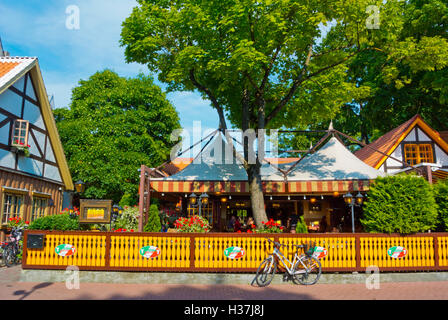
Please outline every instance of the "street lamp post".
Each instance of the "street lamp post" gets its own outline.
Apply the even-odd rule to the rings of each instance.
[[[199,210],[199,216],[202,216],[202,212],[201,211],[202,205],[207,205],[208,203],[209,197],[206,193],[202,193],[198,198],[195,193],[192,193],[190,196],[190,204],[193,208],[194,207],[197,205]]]
[[[354,213],[354,207],[357,206],[361,207],[363,203],[364,198],[360,192],[359,191],[355,198],[350,192],[349,192],[343,196],[345,203],[351,207],[351,211],[352,229],[352,233],[355,233]]]

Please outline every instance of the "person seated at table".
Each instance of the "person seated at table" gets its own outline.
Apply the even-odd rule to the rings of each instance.
[[[256,228],[256,226],[253,218],[251,217],[249,217],[247,223],[247,229],[252,231],[252,230]]]
[[[234,227],[234,232],[242,231],[241,230],[242,226],[240,222],[239,218],[235,218]]]

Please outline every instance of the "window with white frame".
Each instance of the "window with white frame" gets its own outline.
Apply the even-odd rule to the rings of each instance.
[[[4,193],[3,201],[3,205],[1,217],[1,224],[7,224],[10,218],[19,217],[21,217],[22,213],[22,209],[24,197],[22,195],[10,193]]]
[[[21,146],[27,146],[28,144],[28,140],[29,122],[26,120],[16,119],[14,122],[13,132],[11,145],[20,147]]]

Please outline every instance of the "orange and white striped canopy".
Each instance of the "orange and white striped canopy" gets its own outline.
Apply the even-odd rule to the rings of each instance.
[[[340,180],[338,181],[307,181],[285,182],[262,182],[263,188],[263,192],[268,194],[287,193],[292,193],[300,194],[309,193],[316,193],[321,194],[339,192],[339,193],[348,192],[359,191],[363,192],[368,191],[371,181],[369,180]],[[170,193],[189,193],[193,192],[200,193],[217,193],[217,192],[230,194],[239,193],[249,193],[249,185],[247,181],[150,181],[151,189],[157,192]]]

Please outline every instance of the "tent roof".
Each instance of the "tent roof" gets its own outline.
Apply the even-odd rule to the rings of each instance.
[[[371,167],[352,154],[337,138],[333,137],[316,152],[308,155],[299,162],[287,176],[287,181],[351,180],[369,180],[385,174]],[[153,178],[150,180],[177,181],[247,181],[248,177],[243,165],[235,158],[230,150],[226,150],[227,144],[224,140],[221,135],[213,139],[211,143],[205,147],[203,151],[187,166],[182,170],[168,177],[158,178]],[[274,166],[269,163],[263,163],[261,170],[262,181],[285,181],[283,174],[278,169],[287,170],[296,163],[297,157],[288,161],[282,161],[274,164]],[[228,155],[227,160],[225,155]]]

